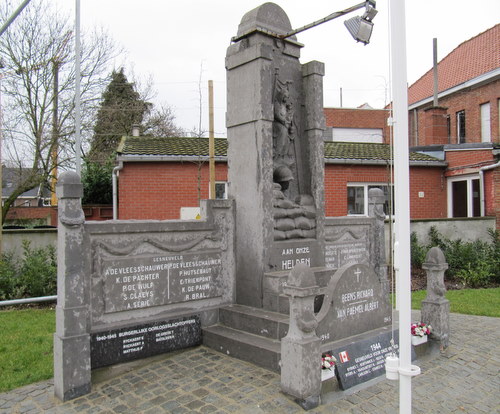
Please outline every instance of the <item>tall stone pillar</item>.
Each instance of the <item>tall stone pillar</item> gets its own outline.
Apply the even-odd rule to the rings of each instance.
[[[85,247],[84,232],[84,215],[81,205],[83,189],[79,176],[74,172],[70,171],[62,173],[55,188],[58,199],[58,259],[57,282],[56,332],[54,336],[54,386],[55,396],[64,401],[75,398],[90,392],[91,386],[89,305],[89,279],[84,272],[84,255],[82,251]]]
[[[301,45],[294,36],[286,39],[278,38],[292,29],[289,19],[280,7],[272,3],[265,3],[244,15],[226,57],[227,81],[228,174],[229,194],[236,202],[236,275],[237,303],[259,307],[263,305],[263,278],[265,272],[290,271],[296,263],[306,263],[311,266],[324,266],[322,240],[324,210],[322,193],[324,164],[322,136],[323,118],[322,85],[323,65],[317,62],[302,66],[299,60]]]

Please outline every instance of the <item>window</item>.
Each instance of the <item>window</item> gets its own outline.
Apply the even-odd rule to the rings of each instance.
[[[486,103],[481,105],[480,104],[481,136],[481,141],[484,142],[491,142],[491,135],[490,118],[491,120],[490,113],[490,103]]]
[[[463,110],[456,113],[457,127],[457,143],[461,144],[466,142],[465,127],[465,111]]]
[[[448,182],[448,217],[477,217],[481,216],[479,176],[475,175],[473,176],[452,178]]]
[[[374,188],[378,188],[383,190],[385,196],[384,211],[386,215],[389,215],[389,205],[391,197],[389,193],[389,186],[382,184],[377,184],[358,183],[354,184],[348,184],[347,189],[347,205],[348,215],[361,215],[368,216],[368,194],[370,189]]]
[[[215,185],[215,199],[227,199],[227,182],[216,182]]]

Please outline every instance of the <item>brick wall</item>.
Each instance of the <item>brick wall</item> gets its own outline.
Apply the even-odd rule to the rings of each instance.
[[[198,166],[194,163],[166,163],[153,162],[149,163],[126,163],[119,176],[119,219],[179,219],[181,207],[198,207]],[[387,183],[389,174],[385,166],[336,165],[328,163],[325,167],[325,216],[347,216],[347,184],[355,182],[368,183]],[[441,168],[412,167],[410,173],[411,219],[446,217],[446,188]],[[208,164],[204,163],[201,168],[201,199],[208,199]],[[227,164],[216,163],[216,181],[227,181]],[[423,192],[423,197],[419,197],[419,192]]]
[[[473,173],[478,173],[480,167],[494,162],[494,158],[491,149],[486,150],[446,150],[446,160],[448,163],[448,167],[446,176],[452,176]]]
[[[325,122],[327,127],[347,128],[360,128],[383,129],[383,143],[389,143],[390,134],[387,120],[389,113],[386,109],[365,109],[343,108],[324,108]]]
[[[11,223],[16,221],[23,222],[27,222],[38,220],[42,220],[47,225],[57,226],[57,207],[35,207],[26,206],[22,207],[11,207],[8,212],[6,218],[6,223],[11,222]]]
[[[421,134],[423,141],[421,139],[421,145],[448,144],[448,128],[446,108],[438,107],[432,107],[434,108],[429,108],[423,112],[424,118],[425,130]]]
[[[415,123],[415,111],[410,111],[409,115],[410,129],[410,145],[430,145],[432,142],[445,144],[449,143],[453,144],[457,144],[457,126],[456,113],[463,110],[465,111],[465,121],[466,143],[477,143],[481,142],[481,128],[480,105],[489,102],[490,108],[491,142],[500,142],[499,133],[499,122],[498,101],[500,97],[500,79],[487,85],[474,88],[459,92],[443,98],[439,98],[439,106],[447,108],[447,112],[450,122],[450,139],[445,142],[439,142],[439,137],[433,137],[425,134],[426,128],[426,121],[425,110],[430,107],[432,103],[418,109],[417,119],[418,127]]]
[[[119,219],[180,219],[180,207],[199,207],[198,186],[199,182],[200,199],[207,199],[209,188],[209,175],[208,162],[185,162],[181,163],[167,162],[134,162],[125,164],[119,176],[119,208],[118,215]],[[222,163],[216,163],[216,181],[227,181],[227,165]]]
[[[356,182],[369,183],[387,183],[390,175],[385,166],[371,166],[326,164],[325,169],[325,216],[347,216],[347,184]],[[433,218],[439,218],[446,217],[446,185],[444,180],[442,168],[410,167],[410,215],[412,219]]]

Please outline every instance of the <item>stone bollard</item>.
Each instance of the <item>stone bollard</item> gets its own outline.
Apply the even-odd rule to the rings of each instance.
[[[283,288],[284,294],[290,297],[290,319],[288,335],[281,340],[281,388],[284,393],[294,396],[301,407],[307,410],[317,407],[320,401],[321,381],[321,354],[320,347],[321,341],[316,335],[315,330],[318,324],[314,312],[314,299],[318,292],[319,288],[316,284],[314,275],[310,268],[302,264],[298,264],[289,274],[287,283]]]
[[[423,323],[430,324],[432,328],[430,338],[432,340],[440,342],[440,348],[443,349],[449,345],[449,317],[450,307],[449,302],[445,297],[444,273],[448,267],[442,250],[438,247],[433,247],[428,252],[422,267],[427,273],[427,297],[422,301],[421,310],[421,318]]]
[[[85,276],[82,250],[84,243],[84,215],[81,205],[81,198],[83,194],[83,187],[80,181],[80,177],[75,172],[69,171],[61,174],[56,187],[56,192],[58,199],[58,215],[59,219],[58,236],[57,300],[56,315],[56,332],[54,336],[54,392],[56,397],[63,401],[70,400],[90,392],[91,388],[90,342],[89,325],[89,279]]]

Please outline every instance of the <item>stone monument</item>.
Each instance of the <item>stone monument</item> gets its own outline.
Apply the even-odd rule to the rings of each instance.
[[[296,263],[305,263],[311,267],[324,266],[323,241],[324,214],[323,185],[324,178],[323,133],[324,126],[322,88],[323,63],[313,62],[302,65],[299,60],[301,46],[294,36],[284,39],[279,37],[292,29],[288,17],[280,7],[272,3],[265,3],[244,15],[226,57],[228,105],[227,116],[228,139],[229,191],[236,199],[236,251],[237,303],[261,308],[265,302],[263,288],[265,274],[292,269]]]
[[[57,186],[59,220],[58,243],[58,302],[56,312],[56,332],[54,336],[54,388],[56,397],[64,401],[91,392],[91,369],[103,367],[197,345],[202,341],[202,327],[213,324],[217,319],[219,306],[234,303],[234,211],[232,200],[204,200],[201,205],[204,220],[130,221],[86,222],[81,204],[82,186],[79,176],[73,172],[64,172],[60,177]]]

